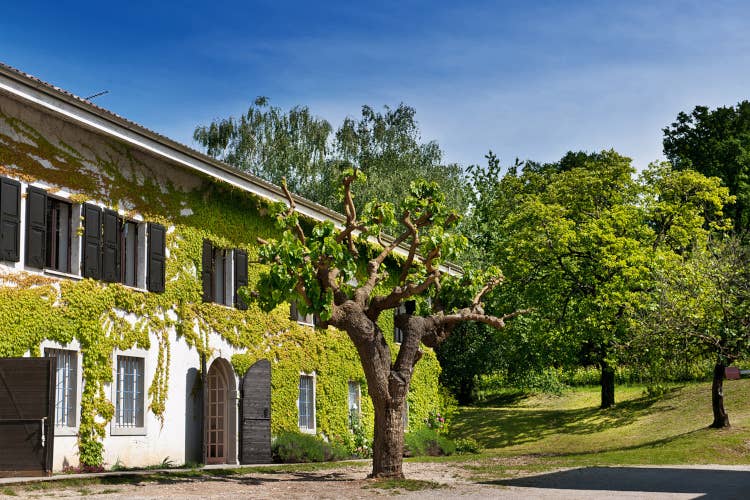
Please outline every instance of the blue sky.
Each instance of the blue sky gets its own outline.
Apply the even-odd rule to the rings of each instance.
[[[699,1],[453,2],[428,1],[332,2],[238,1],[172,2],[148,2],[7,2],[0,20],[0,60],[84,97],[107,89],[111,92],[94,102],[190,146],[193,127],[219,117],[241,114],[258,94],[270,97],[273,104],[285,107],[303,103],[336,127],[346,115],[357,116],[363,103],[377,107],[404,102],[416,108],[424,139],[437,139],[447,159],[466,165],[484,162],[484,154],[492,148],[507,165],[516,157],[552,162],[569,150],[613,148],[633,158],[638,169],[661,157],[661,129],[673,121],[677,113],[699,104],[713,107],[734,104],[750,95],[750,2]]]

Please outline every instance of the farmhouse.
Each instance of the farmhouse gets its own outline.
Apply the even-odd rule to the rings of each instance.
[[[351,441],[351,416],[372,427],[372,410],[356,351],[343,331],[315,329],[312,317],[300,317],[288,303],[268,314],[238,298],[238,287],[253,285],[261,269],[257,261],[257,238],[272,239],[279,233],[268,213],[268,204],[285,200],[281,189],[177,143],[69,93],[9,67],[0,64],[0,358],[55,357],[52,385],[54,408],[44,425],[54,429],[53,443],[30,442],[33,449],[49,447],[54,470],[78,464],[144,466],[162,462],[243,463],[269,461],[268,436],[284,431],[314,433],[331,440]],[[428,348],[414,375],[406,419],[415,424],[440,405],[437,378],[440,366]],[[296,209],[307,219],[342,222],[341,215],[300,197]],[[384,331],[393,331],[393,316],[385,315],[379,320]],[[6,427],[0,414],[0,436],[28,427]]]

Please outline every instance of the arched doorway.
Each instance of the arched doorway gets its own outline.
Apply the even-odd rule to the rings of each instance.
[[[237,407],[235,375],[231,366],[225,359],[218,358],[211,365],[207,373],[204,397],[204,436],[205,450],[204,463],[209,464],[236,463],[236,419]]]

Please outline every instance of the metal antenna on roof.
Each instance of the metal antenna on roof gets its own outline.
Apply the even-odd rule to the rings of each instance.
[[[84,100],[90,100],[95,98],[109,93],[108,89],[100,92],[84,98],[86,99]]]

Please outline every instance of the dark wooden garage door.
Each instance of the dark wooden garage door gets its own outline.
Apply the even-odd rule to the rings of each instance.
[[[30,476],[51,474],[54,436],[53,414],[54,410],[54,383],[56,359],[52,357],[46,358],[0,358],[0,476]]]
[[[242,422],[241,431],[241,447],[240,460],[241,464],[266,463],[271,463],[270,405],[271,401],[271,367],[268,360],[260,360],[249,368],[242,380],[241,405]]]

